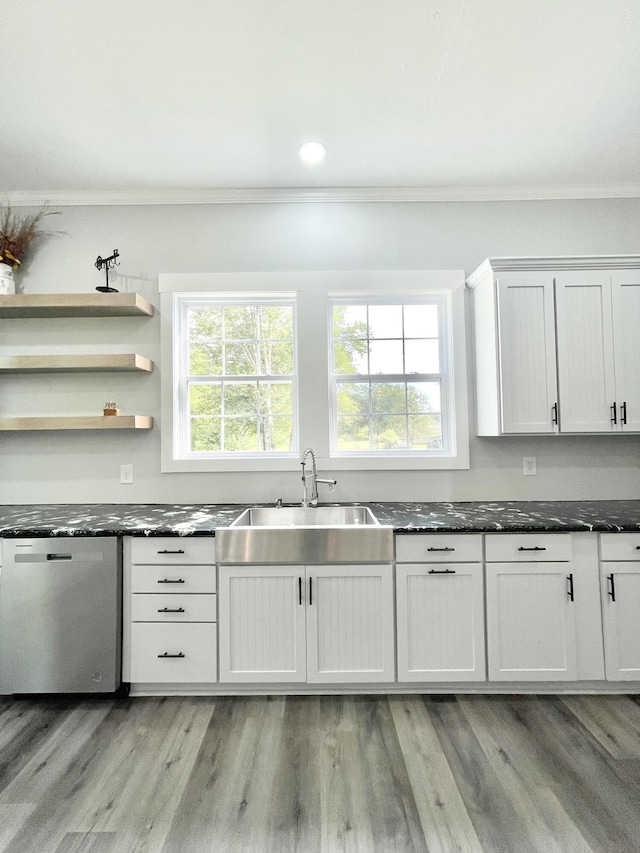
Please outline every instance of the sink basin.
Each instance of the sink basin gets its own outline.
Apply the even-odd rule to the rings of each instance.
[[[244,526],[259,527],[289,527],[294,526],[333,527],[347,525],[380,525],[369,508],[364,506],[329,506],[309,507],[293,506],[291,507],[251,507],[246,510],[232,523],[232,527]]]
[[[215,533],[217,563],[266,564],[281,564],[288,563],[301,564],[347,562],[351,563],[388,562],[393,559],[393,527],[379,523],[369,508],[364,506],[334,506],[308,507],[249,507],[227,528],[220,529]]]

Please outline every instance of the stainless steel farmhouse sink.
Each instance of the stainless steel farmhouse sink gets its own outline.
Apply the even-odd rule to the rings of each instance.
[[[333,562],[387,562],[393,560],[393,530],[391,526],[381,525],[367,506],[327,506],[313,507],[291,506],[287,507],[249,507],[227,528],[216,531],[216,557],[218,563],[298,563],[303,564]]]

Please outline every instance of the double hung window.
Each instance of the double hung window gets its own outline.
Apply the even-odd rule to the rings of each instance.
[[[179,425],[179,452],[186,456],[246,456],[266,454],[289,454],[297,452],[297,419],[295,303],[293,298],[261,297],[226,297],[212,296],[181,299],[176,338],[179,369],[176,405],[177,421]]]
[[[331,348],[332,450],[335,455],[378,455],[437,454],[448,450],[450,442],[448,346],[446,297],[442,295],[391,298],[387,296],[333,297],[331,301]]]

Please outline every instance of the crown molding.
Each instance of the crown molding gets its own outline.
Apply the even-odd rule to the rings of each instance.
[[[3,194],[12,206],[39,206],[45,202],[57,207],[73,206],[158,205],[331,203],[409,203],[454,202],[519,201],[625,198],[640,198],[640,182],[614,185],[517,186],[509,188],[483,187],[359,187],[315,188],[254,188],[111,190],[37,190],[9,191]]]

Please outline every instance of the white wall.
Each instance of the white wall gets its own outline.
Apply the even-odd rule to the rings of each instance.
[[[65,208],[53,223],[68,233],[43,244],[22,276],[23,292],[92,292],[102,279],[92,264],[118,247],[121,257],[116,288],[137,291],[158,306],[157,279],[158,273],[319,269],[462,268],[469,274],[487,255],[640,253],[640,199],[584,201],[403,204],[310,204]],[[105,400],[115,399],[126,413],[151,414],[158,419],[154,431],[111,433],[96,432],[0,433],[0,503],[79,502],[237,502],[299,499],[299,470],[294,462],[286,474],[160,474],[160,381],[159,370],[152,375],[102,374],[0,377],[0,416],[100,413]],[[640,436],[472,439],[470,471],[389,474],[341,472],[334,500],[494,500],[640,498]],[[152,319],[127,318],[0,321],[0,355],[42,352],[135,351],[152,358],[160,369],[159,316]],[[134,462],[135,484],[119,485],[119,465]],[[522,476],[522,455],[537,456],[537,477]]]

